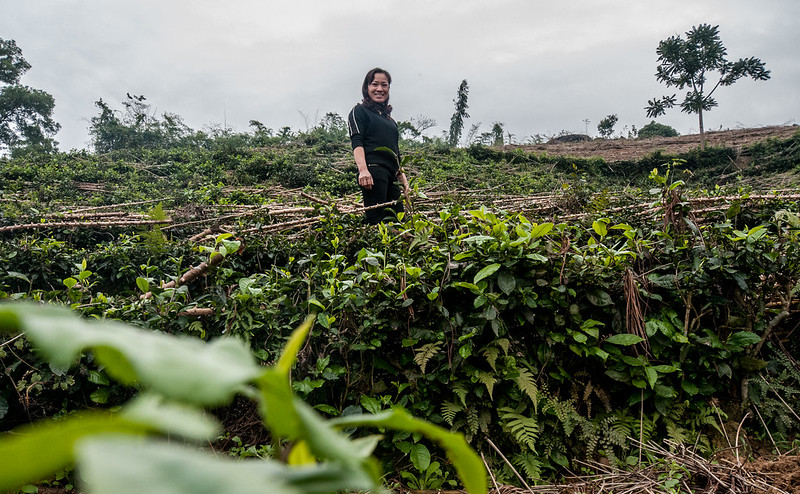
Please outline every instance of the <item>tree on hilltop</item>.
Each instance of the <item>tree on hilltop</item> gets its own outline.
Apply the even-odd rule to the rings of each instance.
[[[468,108],[467,101],[469,88],[466,80],[462,80],[458,90],[457,97],[454,101],[455,105],[455,111],[451,118],[451,122],[449,132],[448,141],[451,146],[457,146],[463,129],[464,120],[470,116],[466,111]]]
[[[11,150],[12,154],[18,151],[40,151],[49,152],[54,151],[57,143],[51,138],[60,130],[60,125],[53,120],[52,115],[55,104],[54,99],[49,93],[19,84],[20,77],[32,67],[23,57],[21,49],[17,46],[15,40],[5,40],[0,37],[0,150],[5,148]]]
[[[731,85],[741,78],[746,76],[758,80],[766,80],[770,78],[770,71],[765,69],[765,64],[759,59],[752,57],[732,62],[726,59],[727,52],[720,39],[718,27],[702,23],[686,33],[686,40],[678,36],[673,36],[659,43],[657,50],[659,64],[655,75],[658,81],[682,90],[688,88],[684,101],[680,105],[682,111],[690,114],[697,113],[699,121],[701,148],[705,148],[703,112],[710,110],[718,104],[712,96],[718,87]],[[662,115],[676,104],[676,95],[649,100],[646,108],[648,118],[655,118]],[[715,72],[719,73],[719,80],[709,89],[706,85],[708,76]]]

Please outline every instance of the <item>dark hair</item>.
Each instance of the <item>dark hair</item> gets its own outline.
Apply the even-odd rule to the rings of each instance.
[[[362,86],[362,95],[363,99],[362,102],[367,108],[377,112],[385,114],[390,117],[392,108],[388,103],[389,99],[382,103],[378,103],[374,101],[369,97],[368,90],[369,85],[373,82],[375,75],[381,73],[385,75],[390,85],[391,85],[391,76],[387,70],[376,67],[369,71],[365,77]]]

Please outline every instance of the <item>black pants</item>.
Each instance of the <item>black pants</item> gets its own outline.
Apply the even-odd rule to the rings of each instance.
[[[394,214],[404,211],[402,201],[398,201],[401,195],[401,190],[396,181],[396,177],[392,175],[386,168],[376,164],[369,164],[368,169],[373,179],[373,188],[368,190],[362,187],[361,188],[364,206],[367,207],[392,201],[394,204],[385,208],[378,208],[365,211],[365,222],[372,224],[376,224],[382,221],[387,213],[386,208],[390,209]]]

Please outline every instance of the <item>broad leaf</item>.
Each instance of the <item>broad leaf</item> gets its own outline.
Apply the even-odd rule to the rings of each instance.
[[[84,481],[84,491],[90,494],[137,494],[148,493],[171,494],[195,494],[201,492],[207,494],[303,494],[363,491],[374,490],[379,486],[359,470],[338,464],[325,464],[303,467],[288,467],[272,461],[254,460],[235,460],[165,443],[143,443],[124,439],[110,438],[87,441],[80,449],[79,458],[81,477]]]
[[[623,346],[628,346],[636,344],[645,341],[639,335],[627,334],[616,334],[611,336],[604,340],[605,342]]]
[[[5,304],[0,311],[0,330],[22,332],[58,367],[69,367],[85,349],[94,350],[96,360],[105,367],[106,373],[122,383],[140,385],[172,399],[198,404],[217,405],[229,401],[236,392],[263,372],[243,342],[230,338],[220,339],[210,344],[191,337],[176,337],[147,331],[111,321],[96,322],[84,320],[64,308],[23,304]]]
[[[494,274],[501,266],[501,265],[497,263],[493,263],[483,268],[476,274],[474,278],[473,283],[477,285],[478,282]]]
[[[413,433],[419,433],[436,443],[446,451],[448,457],[453,463],[466,491],[471,494],[486,494],[488,486],[486,470],[481,460],[468,444],[462,434],[451,432],[437,426],[413,417],[401,408],[395,408],[391,410],[372,415],[354,415],[332,419],[330,422],[344,428],[359,426],[386,427],[390,429]]]

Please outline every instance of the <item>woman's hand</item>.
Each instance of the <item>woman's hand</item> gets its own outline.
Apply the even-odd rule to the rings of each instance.
[[[353,151],[354,157],[358,170],[358,184],[365,189],[370,190],[374,184],[373,178],[369,171],[366,161],[364,148],[362,146],[358,146]]]
[[[359,172],[358,181],[359,185],[364,188],[368,190],[372,188],[374,183],[372,175],[367,170]]]

